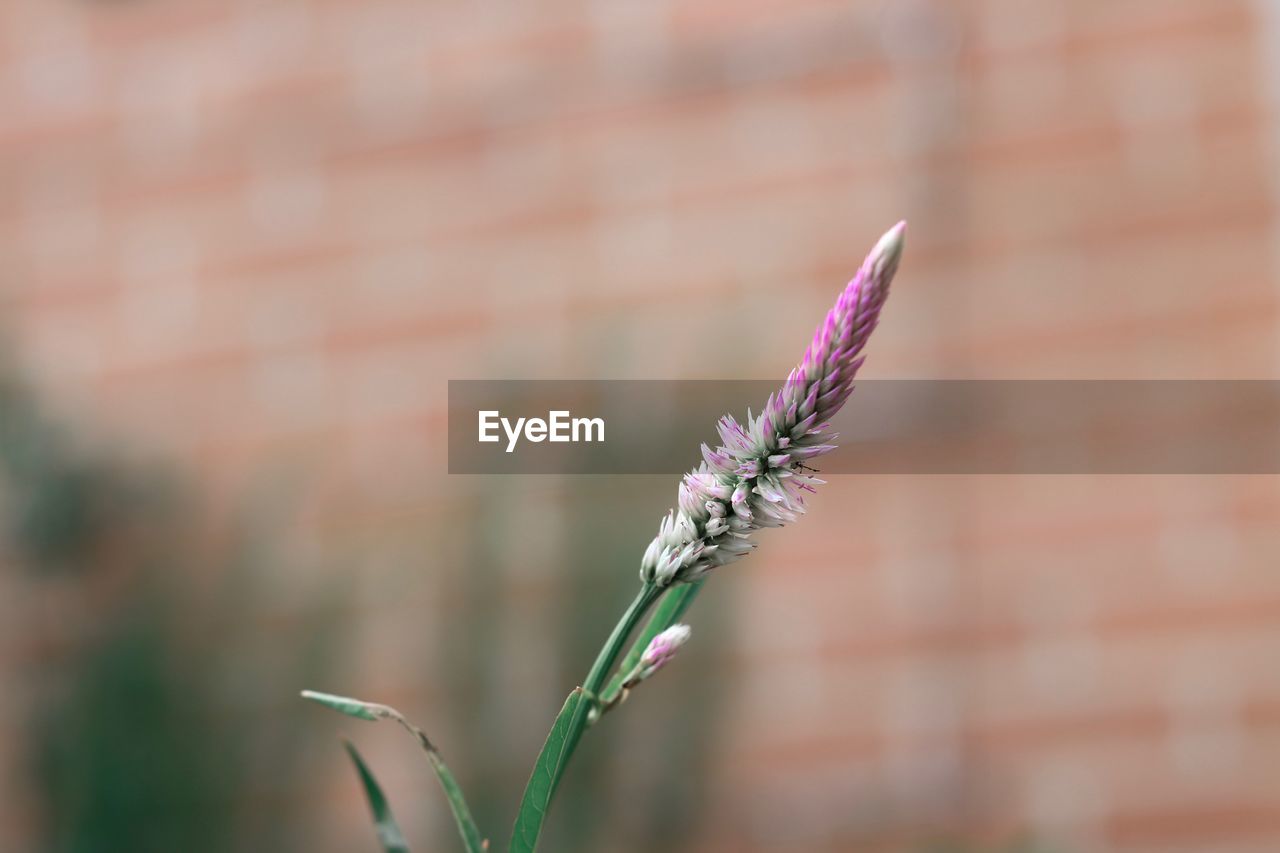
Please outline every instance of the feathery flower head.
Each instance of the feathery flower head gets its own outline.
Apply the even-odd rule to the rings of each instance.
[[[795,521],[804,511],[804,494],[823,482],[811,476],[808,461],[834,449],[828,423],[851,395],[854,377],[863,361],[862,351],[877,322],[902,253],[906,223],[902,221],[881,238],[818,329],[803,358],[757,416],[749,414],[744,424],[727,414],[717,424],[721,444],[714,449],[702,444],[703,463],[682,478],[676,508],[668,513],[641,561],[641,579],[661,586],[697,580],[716,567],[732,562],[755,548],[749,534],[761,528],[776,527]]]

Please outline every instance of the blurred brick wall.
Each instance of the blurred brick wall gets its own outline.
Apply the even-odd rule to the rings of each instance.
[[[1277,368],[1272,51],[1258,4],[1228,0],[473,4],[340,0],[91,2],[11,0],[0,9],[0,296],[20,360],[67,417],[193,467],[214,495],[234,496],[275,465],[308,472],[297,547],[351,558],[392,622],[415,618],[378,577],[379,559],[471,487],[442,475],[445,381],[462,377],[742,377],[780,375],[879,231],[904,215],[913,221],[900,285],[870,352],[869,376],[1024,378],[1274,377]],[[1077,850],[1272,851],[1280,844],[1280,491],[1274,477],[835,478],[804,525],[772,535],[759,556],[716,584],[738,586],[740,637],[725,665],[738,673],[701,836],[704,850],[892,849],[943,836],[998,843],[1023,833]],[[415,690],[416,664],[380,659],[365,675],[383,691]],[[554,500],[573,483],[512,483],[529,501]],[[330,792],[342,815],[360,820],[345,784]],[[533,570],[518,579],[536,599],[540,581]]]

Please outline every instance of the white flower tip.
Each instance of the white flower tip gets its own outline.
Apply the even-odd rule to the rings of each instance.
[[[659,635],[665,637],[667,641],[676,647],[681,646],[687,642],[691,635],[691,628],[688,624],[678,623],[668,628]]]
[[[896,268],[904,248],[907,223],[904,219],[898,223],[881,237],[871,254],[875,267],[879,270],[892,270]]]
[[[902,247],[906,242],[906,219],[886,231],[863,263],[863,272],[881,288],[887,287],[897,270],[897,265],[902,256]]]

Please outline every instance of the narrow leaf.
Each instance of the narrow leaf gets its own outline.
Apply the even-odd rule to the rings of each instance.
[[[564,763],[571,749],[571,736],[574,731],[580,732],[591,703],[581,688],[577,688],[568,697],[554,723],[535,765],[517,816],[510,847],[511,853],[534,853],[551,800],[563,771]]]
[[[343,741],[348,753],[357,770],[374,820],[375,830],[384,853],[409,853],[409,849],[402,833],[391,811],[382,789],[352,743]]]
[[[442,759],[438,751],[433,748],[427,749],[427,754],[439,782],[449,802],[458,829],[468,853],[482,853],[489,847],[483,838],[470,812],[461,788]]]
[[[389,706],[305,689],[301,695],[305,698],[349,716],[370,721],[393,720],[413,735],[425,753],[445,794],[465,847],[468,853],[483,853],[487,846],[471,814],[459,785],[434,745],[423,731],[409,722],[400,712]]]

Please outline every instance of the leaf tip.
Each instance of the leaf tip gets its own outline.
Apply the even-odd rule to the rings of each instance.
[[[378,716],[371,705],[361,700],[309,690],[303,690],[300,694],[302,698],[316,703],[335,711],[355,718],[373,721],[377,720]]]

